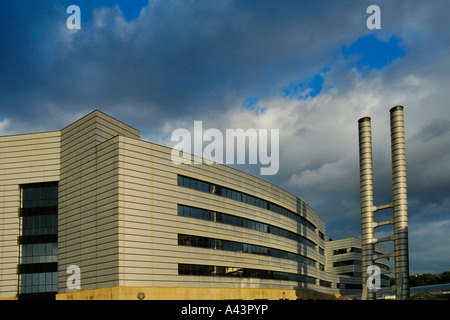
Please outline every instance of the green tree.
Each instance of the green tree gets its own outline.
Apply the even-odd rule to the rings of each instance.
[[[441,284],[450,283],[450,271],[445,271],[439,275],[435,275],[430,273],[426,273],[421,275],[415,275],[410,277],[410,287],[424,286],[429,285]]]
[[[449,283],[450,283],[450,271],[446,271],[442,273],[441,272],[440,279],[440,283],[444,284]]]
[[[426,273],[422,275],[422,277],[425,283],[424,285],[431,285],[438,284],[438,281],[435,275],[430,273]]]

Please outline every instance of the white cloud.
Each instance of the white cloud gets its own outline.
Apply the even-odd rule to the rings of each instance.
[[[8,135],[9,133],[8,129],[9,125],[9,123],[8,119],[1,119],[0,117],[0,135]]]

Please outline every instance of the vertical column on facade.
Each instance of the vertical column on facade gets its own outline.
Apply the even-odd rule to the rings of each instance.
[[[406,171],[405,141],[404,122],[403,106],[395,106],[390,111],[391,135],[392,169],[393,199],[394,231],[395,273],[397,284],[397,300],[403,300],[409,298],[409,268],[408,245],[407,198]]]
[[[374,219],[373,214],[374,210],[373,197],[373,171],[372,148],[371,125],[371,120],[369,117],[365,117],[358,120],[359,138],[360,177],[360,190],[361,212],[361,235],[362,257],[362,272],[363,298],[367,298],[369,300],[373,300],[375,297],[375,293],[371,290],[367,290],[367,275],[366,273],[367,267],[374,264],[373,256],[374,252]]]

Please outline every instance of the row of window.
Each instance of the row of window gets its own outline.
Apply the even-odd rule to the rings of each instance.
[[[332,284],[331,282],[323,280],[320,280],[319,283],[320,286],[327,287],[331,288]]]
[[[270,225],[249,219],[247,219],[236,216],[218,212],[178,204],[178,215],[183,216],[206,220],[213,221],[235,226],[251,229],[272,234],[296,241],[304,244],[315,250],[316,250],[316,244],[312,241],[302,236],[290,231]],[[324,250],[319,247],[319,251],[323,256]]]
[[[20,274],[20,294],[40,293],[49,292],[57,292],[57,272],[45,272],[41,273],[34,273]]]
[[[25,236],[41,235],[52,234],[58,234],[58,219],[57,215],[37,215],[35,216],[22,216],[22,235]]]
[[[349,248],[347,248],[337,249],[333,251],[333,255],[337,255],[349,253],[355,253],[360,254],[362,253],[362,249],[361,248],[351,247]],[[381,252],[375,251],[375,254],[378,255],[383,255],[383,253]],[[389,258],[387,258],[385,259],[389,260]]]
[[[338,267],[352,265],[356,265],[360,266],[362,264],[361,260],[346,260],[342,261],[338,261],[333,263],[333,267]]]
[[[231,277],[265,279],[295,281],[305,284],[316,284],[316,278],[309,276],[291,273],[276,271],[256,269],[237,267],[215,266],[191,264],[178,264],[178,274],[181,275],[210,276]],[[337,288],[356,289],[362,290],[362,284],[337,283]],[[319,285],[325,287],[332,287],[332,283],[324,280],[319,280]]]
[[[341,289],[345,288],[346,289],[361,290],[362,288],[362,284],[351,284],[345,283],[339,284],[338,282],[337,287],[337,288],[341,288]],[[382,279],[389,281],[389,277],[387,277],[387,280],[382,274]],[[381,287],[385,287],[382,283]]]
[[[294,281],[306,284],[316,284],[316,279],[312,277],[298,274],[276,271],[245,268],[237,267],[215,266],[204,265],[188,264],[178,264],[178,271],[179,275],[213,276],[226,277],[252,278],[261,279],[281,280],[290,281]]]
[[[229,188],[181,175],[178,175],[178,186],[180,186],[214,194],[245,203],[269,210],[287,217],[314,231],[316,230],[316,226],[303,217],[287,209],[263,199],[238,191]],[[320,233],[322,238],[323,233]]]
[[[315,266],[316,264],[315,260],[305,257],[301,255],[282,250],[261,246],[226,240],[210,238],[190,235],[178,234],[178,243],[179,245],[205,248],[237,252],[249,253],[269,256],[277,258],[295,261],[302,263],[306,265]]]
[[[342,275],[354,277],[362,278],[362,272],[347,272],[345,273],[338,273],[338,275]]]
[[[43,207],[56,206],[58,203],[58,199],[44,199],[42,200],[32,200],[24,201],[23,204],[23,208]]]
[[[21,257],[21,264],[43,263],[52,262],[57,262],[58,247],[58,243],[36,243],[34,244],[24,244],[21,248],[22,252]]]
[[[338,288],[344,289],[343,288],[347,289],[360,290],[362,289],[362,284],[350,284],[347,283],[343,284],[338,284]]]
[[[350,248],[337,249],[333,251],[333,255],[337,255],[342,254],[354,252],[355,253],[360,253],[363,251],[359,248],[352,247]]]

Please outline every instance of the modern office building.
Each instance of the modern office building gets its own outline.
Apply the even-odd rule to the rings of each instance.
[[[23,299],[220,299],[307,299],[333,298],[349,290],[361,290],[360,243],[357,239],[328,241],[324,222],[308,204],[281,188],[249,174],[221,164],[174,164],[171,160],[171,148],[141,140],[139,131],[99,111],[96,110],[59,131],[13,135],[0,137],[0,298]]]
[[[326,257],[326,271],[337,275],[342,276],[337,283],[340,293],[346,296],[356,297],[361,296],[363,272],[362,267],[362,260],[361,239],[357,238],[346,238],[332,241],[331,239],[326,242],[326,249],[325,253]],[[389,270],[389,258],[384,258],[377,261],[377,266],[382,270]],[[379,244],[375,244],[375,253],[379,255],[385,255],[389,253],[388,248]],[[380,283],[381,287],[389,287],[390,283],[388,276],[382,274],[380,277]]]

